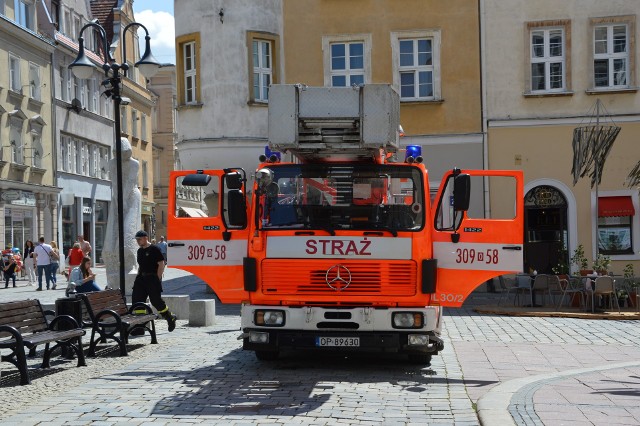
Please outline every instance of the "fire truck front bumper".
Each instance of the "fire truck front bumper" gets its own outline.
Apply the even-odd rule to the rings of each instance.
[[[242,309],[243,349],[266,352],[276,352],[283,348],[297,349],[314,348],[325,350],[370,351],[384,352],[436,354],[445,347],[440,337],[442,314],[441,307],[403,308],[342,308],[304,307],[298,308],[275,306],[244,305]]]

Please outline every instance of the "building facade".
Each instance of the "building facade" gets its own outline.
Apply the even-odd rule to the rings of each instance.
[[[496,0],[484,0],[483,5],[483,76],[486,98],[486,123],[488,135],[488,166],[493,169],[522,169],[525,175],[525,268],[549,273],[572,254],[579,244],[583,245],[590,261],[596,257],[598,239],[599,253],[612,257],[612,271],[620,274],[628,262],[640,268],[640,207],[637,188],[625,187],[624,180],[639,157],[637,137],[640,131],[640,95],[638,91],[638,1],[624,0],[571,2],[539,1],[534,3],[521,0],[506,3]],[[573,182],[572,169],[574,155],[572,141],[575,127],[598,124],[606,126],[616,125],[622,128],[611,148],[596,192],[588,176]],[[500,186],[490,186],[491,208],[497,210],[507,208],[501,200]]]
[[[247,1],[191,1],[177,0],[175,4],[178,89],[178,153],[181,167],[187,169],[218,168],[240,165],[251,174],[266,143],[267,127],[268,87],[275,83],[302,83],[312,86],[350,86],[354,84],[391,83],[401,95],[401,121],[405,134],[401,145],[422,145],[434,193],[444,172],[453,167],[482,169],[485,148],[482,125],[478,4],[466,1],[405,1],[401,8],[393,1],[326,2],[321,0]],[[483,213],[483,191],[477,191],[471,208],[479,214]]]
[[[0,247],[18,247],[22,250],[27,240],[36,241],[40,235],[50,242],[57,233],[57,206],[59,189],[56,185],[54,131],[55,125],[52,113],[51,78],[51,67],[54,44],[52,40],[38,31],[38,26],[41,16],[42,3],[28,0],[0,1],[0,229]]]
[[[43,5],[48,11],[41,19],[40,31],[49,34],[56,42],[52,66],[53,82],[52,86],[55,122],[54,137],[56,149],[56,172],[58,184],[62,189],[58,200],[57,239],[66,256],[79,234],[93,245],[92,256],[94,262],[102,263],[102,250],[111,199],[111,184],[108,163],[113,151],[113,107],[110,99],[101,95],[101,85],[104,75],[99,67],[104,61],[98,38],[90,28],[83,33],[88,54],[97,66],[92,77],[88,79],[78,79],[68,67],[78,55],[78,39],[80,31],[93,17],[84,0],[44,0]]]
[[[168,178],[169,173],[175,169],[176,121],[176,112],[175,107],[177,99],[176,84],[176,66],[171,64],[162,66],[156,75],[149,79],[148,89],[152,92],[154,104],[152,111],[151,119],[153,142],[153,163],[155,214],[155,233],[153,237],[157,239],[161,236],[166,236],[168,197],[169,182]]]

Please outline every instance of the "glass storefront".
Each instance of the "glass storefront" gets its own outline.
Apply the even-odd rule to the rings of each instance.
[[[18,247],[22,253],[26,241],[30,240],[34,241],[33,218],[33,211],[30,209],[22,209],[13,207],[11,208],[5,208],[5,248],[12,247]]]
[[[93,246],[95,251],[96,261],[99,263],[103,263],[102,257],[102,253],[107,226],[108,210],[108,202],[104,201],[96,201],[95,206],[95,239]]]
[[[63,250],[65,256],[68,256],[69,252],[73,245],[76,240],[77,235],[76,224],[76,211],[75,204],[71,205],[65,206],[62,207],[62,228]]]

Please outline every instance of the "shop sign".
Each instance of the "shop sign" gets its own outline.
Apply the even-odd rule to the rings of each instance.
[[[82,210],[83,214],[91,214],[92,212],[92,208],[89,206],[83,206]]]
[[[152,212],[152,207],[150,206],[142,206],[142,212],[146,214],[151,214]]]
[[[13,222],[19,222],[23,221],[24,217],[24,211],[14,209],[12,212],[11,217]]]
[[[15,190],[9,190],[7,191],[3,191],[0,197],[3,200],[13,205],[36,206],[36,198],[34,193],[29,191]]]

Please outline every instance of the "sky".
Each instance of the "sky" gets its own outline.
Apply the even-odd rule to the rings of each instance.
[[[152,53],[160,63],[170,63],[175,64],[175,38],[174,13],[173,8],[174,4],[174,0],[134,0],[133,5],[134,9],[135,21],[144,25],[149,31]],[[144,42],[144,30],[140,29],[139,34],[141,42]],[[141,53],[144,53],[144,44],[141,47]]]

